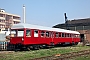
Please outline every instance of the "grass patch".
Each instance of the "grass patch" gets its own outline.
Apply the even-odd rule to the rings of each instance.
[[[15,52],[6,54],[4,53],[0,54],[0,60],[28,60],[41,57],[50,56],[56,54],[62,54],[71,52],[75,52],[87,49],[90,49],[90,47],[88,46],[77,46],[75,47],[61,47],[48,49],[43,49],[30,51],[29,51]]]

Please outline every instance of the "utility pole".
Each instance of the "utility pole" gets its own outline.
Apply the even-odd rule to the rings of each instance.
[[[64,13],[65,21],[65,22],[66,29],[70,29],[68,27],[68,20],[66,14],[67,13]]]
[[[25,9],[25,5],[23,3],[23,23],[27,22],[26,21],[26,14]]]

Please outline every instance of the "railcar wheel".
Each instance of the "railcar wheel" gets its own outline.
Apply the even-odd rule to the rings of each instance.
[[[34,49],[34,47],[32,46],[27,46],[26,50],[27,49],[29,51]]]
[[[78,45],[78,42],[76,42],[75,45]]]
[[[14,50],[15,52],[20,51],[20,49],[16,49]]]
[[[72,42],[72,45],[75,45],[75,42]]]
[[[27,50],[30,51],[31,50],[30,47],[27,47]]]
[[[17,52],[17,49],[13,50],[16,52]]]
[[[38,47],[41,49],[45,48],[41,45]]]
[[[32,47],[36,50],[39,50],[40,49],[39,45],[35,45]]]

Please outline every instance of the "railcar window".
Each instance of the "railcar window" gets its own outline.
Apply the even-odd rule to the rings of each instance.
[[[49,32],[46,32],[46,37],[49,37]]]
[[[78,38],[80,38],[80,35],[77,35]]]
[[[31,30],[26,30],[26,37],[31,37]]]
[[[62,33],[62,37],[66,36],[64,35],[66,34]]]
[[[75,33],[74,36],[75,37],[76,37]]]
[[[11,32],[10,36],[12,37],[16,37],[16,34],[17,30],[11,30]]]
[[[38,37],[38,30],[34,30],[34,37]]]
[[[67,37],[69,37],[69,34],[67,34]]]
[[[67,34],[65,32],[64,36],[67,37]]]
[[[24,36],[24,30],[17,30],[17,36]]]
[[[72,34],[70,34],[70,37],[72,37]]]
[[[54,33],[50,32],[49,33],[49,37],[52,37],[52,34]]]
[[[51,38],[54,38],[54,32],[49,32]]]
[[[59,37],[59,33],[57,32],[56,31],[55,37],[58,38]]]
[[[41,37],[44,37],[45,32],[43,31],[41,31]]]
[[[74,33],[73,35],[72,33],[72,37],[75,37]]]
[[[59,37],[61,37],[61,33],[59,33]]]
[[[38,34],[38,30],[34,30],[34,33],[37,34]]]
[[[78,35],[75,35],[75,37],[78,37]]]
[[[74,36],[75,37],[76,37],[75,33]]]

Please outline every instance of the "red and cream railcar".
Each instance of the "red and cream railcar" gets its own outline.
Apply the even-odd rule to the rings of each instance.
[[[19,47],[20,49],[25,48],[37,48],[45,46],[51,46],[59,44],[68,44],[66,43],[73,44],[71,43],[77,44],[80,40],[79,35],[81,34],[79,32],[75,31],[68,30],[55,28],[52,28],[41,26],[34,25],[30,24],[21,23],[17,24],[16,23],[13,27],[12,25],[11,31],[10,44],[12,44],[16,46],[16,48]]]

